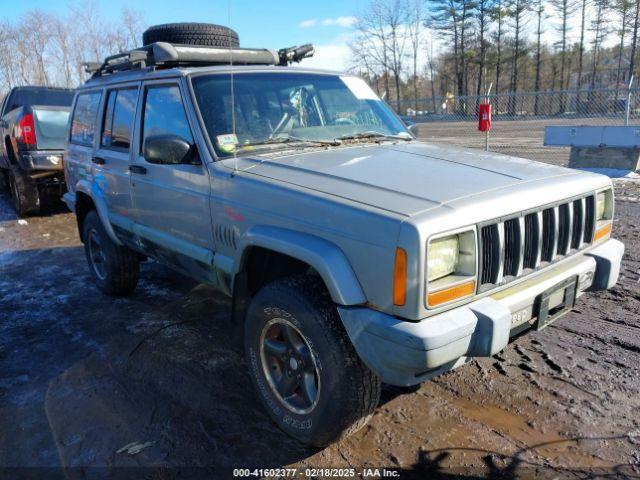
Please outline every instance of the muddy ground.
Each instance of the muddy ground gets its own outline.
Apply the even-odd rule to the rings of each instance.
[[[542,478],[605,476],[640,477],[640,184],[616,181],[618,199],[614,235],[627,243],[620,283],[614,290],[582,297],[574,311],[543,331],[521,337],[496,357],[476,360],[413,391],[386,388],[380,405],[368,426],[356,435],[323,450],[303,448],[275,428],[257,401],[246,373],[237,330],[229,321],[230,302],[213,291],[154,263],[143,263],[141,283],[132,298],[114,300],[101,294],[92,286],[73,216],[58,204],[43,216],[18,223],[5,191],[0,196],[0,478],[230,478],[233,468],[291,466],[303,472],[306,467],[353,467],[358,475],[364,467],[390,467],[403,478],[451,477]]]

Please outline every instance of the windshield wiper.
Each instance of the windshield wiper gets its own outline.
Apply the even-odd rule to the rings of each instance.
[[[296,137],[288,136],[290,137],[278,138],[270,138],[257,142],[241,145],[240,149],[257,146],[280,144],[281,143],[309,143],[319,145],[332,146],[336,146],[340,145],[340,141],[336,139],[337,140],[322,140],[308,139]]]
[[[354,140],[372,138],[376,138],[398,140],[402,140],[409,141],[413,139],[412,137],[408,136],[398,135],[386,134],[379,132],[371,131],[357,133],[344,135],[336,139],[337,141],[348,140]]]

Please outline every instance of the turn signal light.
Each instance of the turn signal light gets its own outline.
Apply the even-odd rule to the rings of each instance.
[[[461,298],[471,295],[475,292],[475,281],[472,280],[467,282],[443,289],[435,292],[429,293],[428,298],[428,305],[431,307],[437,306]]]
[[[406,302],[407,267],[407,260],[406,251],[401,248],[397,248],[396,251],[394,269],[393,297],[394,305],[399,306],[404,306]]]
[[[594,242],[596,242],[601,239],[609,237],[611,233],[612,229],[612,225],[613,224],[609,223],[604,226],[598,229],[595,233],[594,238]]]

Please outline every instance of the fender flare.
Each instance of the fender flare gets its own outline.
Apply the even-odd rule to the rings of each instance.
[[[251,247],[260,247],[278,252],[295,258],[308,264],[316,270],[323,280],[334,302],[341,305],[360,305],[366,303],[366,296],[344,252],[336,245],[326,240],[316,236],[279,227],[261,225],[257,225],[250,228],[240,240],[238,247],[240,254],[236,258],[233,270],[234,276],[243,269]]]
[[[80,180],[76,186],[76,192],[80,192],[89,196],[92,200],[96,208],[96,210],[105,230],[113,242],[120,246],[123,245],[116,235],[110,222],[108,216],[106,202],[102,193],[102,192],[95,183],[84,180]]]

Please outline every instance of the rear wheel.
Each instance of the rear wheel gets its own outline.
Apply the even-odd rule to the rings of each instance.
[[[239,46],[238,34],[233,30],[227,27],[215,24],[201,23],[169,23],[150,27],[143,34],[143,44],[146,45],[156,42],[165,42],[174,44],[193,45],[197,45],[234,48]]]
[[[38,214],[40,210],[40,197],[38,187],[35,181],[18,171],[11,169],[8,174],[9,180],[9,185],[11,192],[14,207],[19,217]]]
[[[323,446],[355,432],[365,425],[378,403],[381,383],[378,377],[363,364],[347,336],[335,307],[322,281],[315,276],[296,276],[275,281],[262,288],[251,301],[245,324],[245,348],[250,374],[257,392],[269,415],[282,430],[305,444]]]
[[[115,244],[106,232],[96,211],[92,210],[85,218],[83,226],[83,237],[86,257],[95,283],[107,295],[119,296],[131,294],[137,285],[139,274],[139,257],[137,253],[126,247]]]

